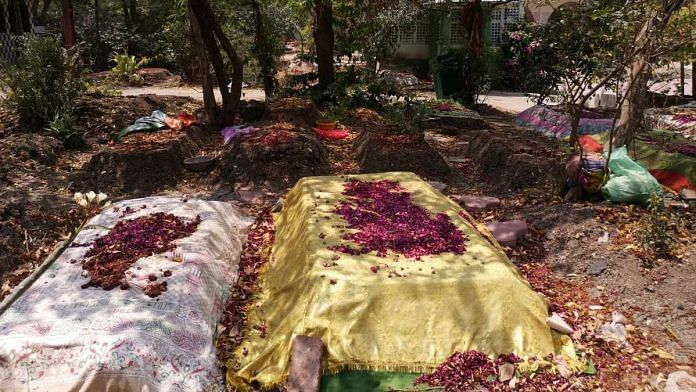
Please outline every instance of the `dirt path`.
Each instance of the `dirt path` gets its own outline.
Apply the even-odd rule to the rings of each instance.
[[[119,88],[123,96],[136,96],[153,94],[163,96],[172,96],[187,97],[202,101],[203,97],[202,89],[198,86],[166,87],[158,87],[148,86],[146,87],[127,87]],[[242,92],[242,99],[247,100],[254,100],[265,101],[265,95],[263,89],[251,88],[245,88]],[[221,101],[221,97],[217,87],[214,91],[217,101]]]

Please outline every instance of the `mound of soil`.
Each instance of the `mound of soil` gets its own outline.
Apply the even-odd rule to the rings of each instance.
[[[456,181],[457,176],[441,155],[424,140],[414,135],[410,135],[391,133],[378,133],[364,130],[356,140],[355,146],[360,167],[360,173],[375,173],[393,171],[405,171],[412,172],[428,180],[443,180]]]
[[[532,138],[527,139],[522,135],[494,133],[484,130],[470,132],[471,141],[465,153],[481,171],[485,178],[492,179],[500,189],[519,190],[532,187],[559,186],[564,177],[562,154],[546,145]]]
[[[143,196],[151,194],[164,187],[176,185],[183,175],[183,160],[196,155],[202,146],[205,132],[202,128],[195,126],[183,131],[166,130],[150,133],[138,133],[126,136],[122,142],[106,148],[92,156],[76,176],[75,181],[81,183],[83,188],[103,191],[113,195]]]
[[[148,95],[134,96],[91,96],[81,97],[76,104],[76,111],[80,123],[86,131],[85,138],[98,143],[105,143],[121,130],[142,116],[148,116],[155,110],[160,110],[171,115],[175,115],[181,112],[186,112],[193,115],[202,109],[202,103],[188,97]]]
[[[4,157],[0,161],[0,283],[4,281],[7,273],[26,263],[35,263],[49,252],[53,242],[59,238],[63,224],[63,217],[73,204],[66,193],[56,192],[65,182],[61,173],[53,168],[63,150],[61,142],[52,137],[38,134],[23,134],[17,133],[0,138],[0,153]],[[13,281],[19,281],[31,271],[25,268],[18,271]],[[0,299],[4,296],[5,287],[0,287]]]
[[[309,176],[328,175],[330,170],[326,150],[310,129],[288,122],[256,124],[261,130],[235,140],[228,145],[223,152],[221,160],[220,171],[221,179],[226,182],[235,183],[252,183],[257,184],[268,183],[272,188],[279,189],[292,187],[299,178]]]
[[[165,83],[180,82],[181,81],[180,77],[175,76],[168,70],[164,68],[143,68],[137,71],[138,75],[143,78],[143,84],[148,86],[160,84]]]
[[[292,122],[310,127],[313,127],[320,116],[320,112],[311,100],[299,98],[284,98],[276,101],[269,106],[263,115],[262,120],[272,122]]]
[[[440,133],[450,135],[454,135],[466,130],[479,129],[487,129],[487,124],[483,118],[450,117],[434,117],[426,122],[426,126]]]
[[[242,121],[247,123],[256,122],[261,120],[266,110],[266,105],[264,102],[256,100],[241,100],[239,106],[239,117],[241,117]]]

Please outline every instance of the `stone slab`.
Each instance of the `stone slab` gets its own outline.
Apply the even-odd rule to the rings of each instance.
[[[290,363],[290,372],[288,382],[288,392],[318,392],[320,384],[322,360],[324,345],[320,338],[299,335],[294,340]]]
[[[476,211],[485,210],[496,207],[501,204],[498,198],[483,196],[462,195],[453,196],[453,198],[460,203],[464,204],[466,210]]]
[[[514,221],[496,222],[488,222],[486,225],[496,239],[501,245],[509,247],[514,247],[517,245],[518,239],[527,234],[528,228],[526,222],[519,220],[512,220]]]

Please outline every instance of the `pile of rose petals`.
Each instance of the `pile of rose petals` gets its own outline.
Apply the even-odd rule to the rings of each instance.
[[[356,255],[368,253],[374,251],[380,256],[385,256],[390,251],[412,258],[449,252],[459,255],[465,253],[467,236],[454,225],[446,214],[440,213],[431,218],[425,208],[414,204],[411,194],[395,182],[386,180],[378,181],[367,181],[351,180],[345,184],[343,194],[347,199],[336,207],[335,212],[346,220],[352,233],[344,234],[341,238],[358,246],[340,245],[331,249],[344,253]]]
[[[414,385],[426,384],[434,389],[450,392],[481,390],[496,391],[506,391],[510,390],[523,391],[558,390],[564,390],[569,387],[567,380],[556,374],[545,369],[529,375],[523,375],[515,372],[515,365],[523,361],[514,354],[500,356],[494,360],[490,359],[483,353],[474,350],[466,352],[457,352],[452,355],[432,373],[422,375],[414,381]]]
[[[174,241],[191,235],[197,228],[201,220],[199,216],[192,222],[185,222],[174,215],[160,212],[128,220],[119,221],[107,234],[97,239],[87,254],[82,266],[91,280],[82,287],[101,287],[106,290],[110,290],[120,286],[123,290],[129,288],[126,277],[126,273],[138,259],[171,250],[175,248]],[[156,283],[157,277],[151,274],[148,285],[143,291],[149,296],[156,297],[166,290],[166,282]]]
[[[232,358],[235,350],[242,341],[245,333],[250,331],[242,331],[247,321],[247,309],[250,303],[258,289],[256,283],[262,268],[271,257],[270,250],[275,238],[275,228],[270,210],[265,210],[259,216],[250,230],[243,248],[239,265],[239,278],[225,307],[218,331],[219,335],[216,343],[221,360]],[[264,339],[268,332],[266,325],[252,326],[251,330],[255,331]]]

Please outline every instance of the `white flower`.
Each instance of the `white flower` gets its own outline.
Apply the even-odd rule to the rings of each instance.
[[[111,201],[106,201],[108,202],[104,203],[103,207],[107,207],[111,205]]]
[[[79,203],[80,200],[84,199],[84,194],[83,194],[80,192],[76,192],[73,198],[75,202]]]
[[[80,206],[85,207],[86,207],[90,204],[89,203],[86,199],[82,198],[84,199],[81,199],[77,202]]]
[[[87,200],[91,203],[96,197],[96,196],[95,192],[91,191],[86,194]]]
[[[97,203],[100,203],[104,201],[108,198],[108,195],[102,192],[100,192],[97,196],[96,201],[97,199]]]

